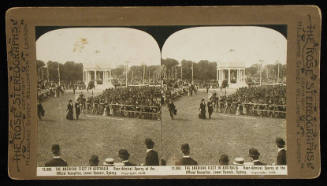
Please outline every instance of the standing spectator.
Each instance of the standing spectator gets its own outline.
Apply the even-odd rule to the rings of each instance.
[[[174,164],[178,165],[198,165],[197,161],[196,161],[190,157],[190,149],[189,144],[185,143],[187,144],[182,144],[181,149],[182,153],[184,154],[182,159],[181,159]]]
[[[67,111],[66,119],[71,120],[73,120],[73,103],[71,99],[70,99],[68,104],[67,107],[66,113]]]
[[[207,108],[208,106],[208,111],[209,119],[211,119],[211,116],[213,112],[213,103],[210,101],[208,101]]]
[[[152,165],[157,166],[159,165],[159,161],[158,154],[155,150],[154,152],[153,148],[155,143],[150,138],[146,138],[145,140],[145,144],[147,148],[146,152],[145,165],[146,166]]]
[[[92,166],[98,166],[99,160],[99,159],[97,155],[92,155],[89,161],[89,165]]]
[[[129,154],[127,150],[125,149],[120,149],[118,155],[119,153],[119,156],[121,160],[125,167],[126,166],[134,166],[136,165],[128,161],[130,155]]]
[[[170,98],[169,102],[168,107],[171,119],[173,120],[174,119],[174,115],[176,115],[177,111],[175,106],[172,100]]]
[[[81,112],[81,106],[79,102],[76,102],[75,104],[75,108],[76,120],[80,119],[79,118],[79,116]]]
[[[41,121],[42,117],[44,117],[45,113],[45,111],[40,101],[39,101],[37,105],[37,111],[38,117]]]
[[[63,166],[67,166],[67,162],[62,159],[61,160],[60,153],[60,146],[57,144],[53,144],[51,150],[52,150],[53,158],[47,162],[45,163],[45,167],[52,167]]]
[[[200,110],[199,118],[202,119],[206,119],[206,107],[205,100],[204,98],[201,100],[200,107],[199,111]]]
[[[278,137],[277,139],[276,137],[276,144],[278,148],[277,161],[277,165],[287,165],[286,151],[285,148],[285,142],[282,138]]]
[[[228,165],[229,163],[229,159],[228,155],[224,154],[223,153],[220,157],[219,162],[220,165]]]
[[[259,159],[260,154],[258,150],[254,148],[250,148],[252,149],[249,149],[249,157],[253,158],[252,159],[253,166],[254,165],[266,165],[266,163],[261,162]]]

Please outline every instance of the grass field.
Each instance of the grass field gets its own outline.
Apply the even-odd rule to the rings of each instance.
[[[175,102],[178,112],[175,120],[170,120],[169,114],[166,106],[163,106],[162,121],[146,120],[124,118],[82,115],[80,120],[69,121],[65,119],[65,111],[68,100],[74,98],[73,93],[69,92],[58,98],[52,98],[43,103],[46,113],[45,117],[38,124],[38,166],[43,166],[45,162],[51,158],[51,145],[55,143],[61,144],[62,158],[66,160],[70,166],[88,165],[88,160],[92,154],[98,155],[101,164],[106,157],[113,157],[115,161],[119,161],[118,154],[119,149],[126,148],[131,155],[129,161],[139,164],[144,162],[145,150],[144,139],[148,137],[152,138],[156,143],[155,148],[159,153],[160,158],[167,160],[167,164],[174,164],[174,161],[181,157],[180,146],[183,143],[189,143],[191,148],[191,156],[198,161],[199,164],[217,164],[220,154],[225,153],[229,155],[231,160],[237,156],[241,156],[248,160],[247,154],[250,147],[254,147],[258,149],[261,154],[261,159],[267,163],[274,163],[277,151],[274,141],[277,136],[285,138],[286,134],[286,122],[282,119],[260,118],[230,115],[214,113],[212,120],[202,120],[198,119],[198,110],[200,99],[207,95],[204,93],[200,93],[196,96],[188,97],[183,97]]]

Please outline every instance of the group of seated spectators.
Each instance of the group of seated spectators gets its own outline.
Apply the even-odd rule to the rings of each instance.
[[[160,158],[160,162],[158,152],[153,149],[155,144],[153,140],[147,137],[145,140],[146,151],[144,161],[144,163],[135,164],[135,163],[129,161],[130,153],[125,149],[120,149],[118,152],[118,157],[121,159],[117,163],[113,158],[109,157],[104,159],[102,165],[105,166],[164,166],[167,164],[166,160]],[[220,155],[218,163],[221,165],[234,165],[238,166],[249,165],[254,165],[261,166],[268,165],[264,162],[260,161],[260,155],[259,151],[255,148],[250,148],[247,155],[251,158],[251,162],[245,162],[244,157],[236,157],[233,162],[230,162],[229,156],[225,154]],[[286,151],[285,146],[285,141],[281,138],[277,137],[275,142],[278,149],[276,153],[276,160],[272,165],[287,165]],[[190,145],[186,143],[181,145],[181,152],[184,155],[173,164],[181,166],[186,165],[196,165],[200,164],[197,161],[190,157]],[[60,146],[57,144],[53,144],[52,147],[53,158],[44,164],[47,167],[68,166],[68,163],[60,157]],[[89,166],[99,166],[100,161],[98,155],[92,155],[89,160]]]
[[[261,86],[259,87],[246,87],[240,88],[233,94],[227,96],[223,96],[219,97],[214,94],[209,101],[213,101],[217,112],[233,114],[240,115],[248,115],[265,117],[286,118],[286,86]]]
[[[50,97],[58,97],[62,94],[64,93],[64,88],[62,85],[58,85],[58,83],[54,82],[49,82],[45,80],[39,80],[37,86],[37,96],[39,101],[43,101]]]
[[[161,117],[161,91],[160,87],[140,86],[132,86],[134,87],[120,88],[114,88],[106,89],[102,94],[98,96],[93,96],[89,97],[85,100],[82,99],[82,105],[85,105],[86,111],[93,114],[108,116],[116,116],[136,118],[147,119],[159,120]]]

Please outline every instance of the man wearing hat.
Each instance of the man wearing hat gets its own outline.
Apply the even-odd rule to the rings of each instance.
[[[229,163],[229,159],[228,155],[224,154],[223,153],[220,157],[219,162],[220,165],[228,165]]]
[[[159,161],[158,154],[155,150],[154,152],[153,148],[155,143],[150,138],[146,138],[145,140],[145,144],[147,149],[146,151],[145,166],[154,165],[152,166],[157,166],[159,165]]]
[[[67,106],[67,111],[66,109],[67,114],[66,115],[66,119],[71,120],[73,120],[73,102],[70,98],[68,105]]]
[[[187,144],[182,144],[181,149],[182,153],[184,154],[182,159],[181,159],[174,164],[176,165],[198,165],[197,161],[196,161],[189,156],[190,152],[190,149],[189,144],[185,143]]]
[[[171,119],[173,120],[174,119],[174,115],[178,114],[177,113],[176,107],[175,106],[172,100],[173,99],[169,99],[168,107]]]
[[[97,155],[92,155],[89,161],[89,165],[92,166],[98,166],[99,160],[99,159]]]
[[[204,97],[201,101],[199,110],[200,110],[199,118],[202,119],[206,119],[206,105]]]
[[[278,137],[277,139],[276,137],[276,144],[278,148],[277,161],[277,165],[285,165],[287,164],[286,153],[285,146],[285,142],[282,138]]]
[[[249,149],[249,156],[250,158],[251,156],[253,165],[266,165],[266,164],[260,161],[259,158],[260,154],[258,150],[254,148],[250,148],[252,149]]]
[[[52,167],[63,166],[67,166],[66,160],[65,162],[62,158],[61,160],[60,153],[60,146],[58,144],[54,144],[51,149],[53,154],[53,158],[47,162],[45,163],[45,167]]]
[[[40,100],[38,100],[37,106],[37,110],[38,118],[41,120],[44,115],[45,115],[45,111],[42,105]]]
[[[129,160],[129,154],[127,150],[125,149],[120,149],[118,155],[119,153],[119,156],[121,160],[125,167],[126,166],[135,166],[135,164],[134,164],[130,162],[129,162],[128,158]]]

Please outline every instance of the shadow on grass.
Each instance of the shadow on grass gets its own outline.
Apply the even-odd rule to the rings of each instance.
[[[172,120],[179,121],[192,121],[190,119],[184,118],[175,118]]]
[[[58,121],[51,119],[50,119],[42,119],[37,121],[41,122],[45,122],[54,123]]]

